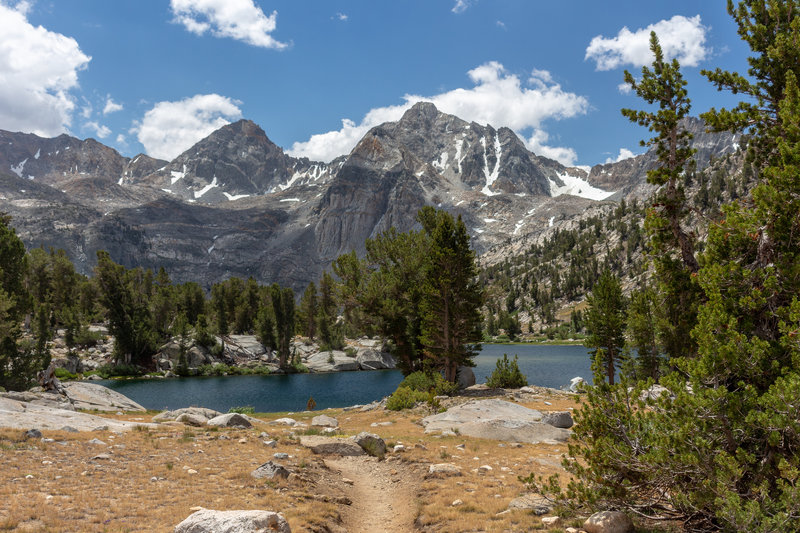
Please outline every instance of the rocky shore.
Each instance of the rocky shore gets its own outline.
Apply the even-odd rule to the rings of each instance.
[[[296,337],[291,344],[290,353],[300,369],[309,372],[328,372],[394,369],[396,364],[383,340],[366,338],[346,339],[344,350],[322,350],[318,343],[308,338]],[[222,347],[221,351],[215,351],[189,340],[183,348],[187,375],[197,375],[207,368],[216,365],[223,365],[245,370],[274,373],[286,372],[279,367],[277,353],[267,349],[252,335],[230,335],[216,338],[216,342]],[[61,334],[56,337],[50,348],[53,364],[72,374],[86,374],[113,363],[114,340],[103,325],[95,325],[90,329],[100,337],[94,346],[69,351]],[[160,347],[154,358],[156,372],[150,376],[167,377],[176,377],[181,360],[181,344],[174,338]],[[101,379],[90,375],[87,379]]]

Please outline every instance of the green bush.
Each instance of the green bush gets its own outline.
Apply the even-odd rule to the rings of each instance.
[[[353,347],[348,347],[344,350],[345,354],[349,357],[353,357],[353,358],[357,356],[357,349]]]
[[[137,365],[121,364],[106,364],[97,368],[96,373],[98,375],[105,379],[116,377],[133,377],[142,375],[142,371]]]
[[[400,410],[412,408],[419,402],[427,402],[430,398],[430,394],[423,391],[413,390],[407,387],[401,386],[388,398],[386,408],[390,410]]]
[[[458,391],[458,385],[446,381],[439,373],[433,372],[416,371],[405,377],[398,387],[404,387],[416,391],[431,393],[434,395],[451,395]]]
[[[79,376],[76,374],[74,374],[63,368],[57,367],[59,368],[55,368],[54,373],[55,377],[62,381],[67,381],[79,379]]]
[[[231,413],[246,414],[250,415],[255,413],[255,410],[253,406],[236,406],[230,408],[228,412]]]
[[[518,367],[518,357],[516,354],[513,360],[509,360],[507,354],[504,354],[502,359],[496,360],[496,367],[488,379],[486,385],[492,388],[518,388],[528,385],[527,380]]]
[[[73,346],[77,347],[86,348],[92,347],[97,345],[98,341],[104,337],[103,333],[91,331],[86,327],[80,327],[74,335]]]

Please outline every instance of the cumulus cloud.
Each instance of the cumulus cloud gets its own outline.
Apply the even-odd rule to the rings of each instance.
[[[71,123],[75,102],[70,91],[78,87],[78,73],[87,66],[91,58],[82,52],[78,44],[74,39],[29,23],[26,17],[31,5],[27,2],[19,2],[12,7],[0,2],[0,127],[7,130],[31,132],[43,136],[54,136],[66,131]]]
[[[586,50],[585,60],[595,60],[597,70],[605,71],[628,65],[641,67],[652,63],[653,57],[649,47],[650,32],[655,31],[667,59],[677,58],[683,66],[696,66],[710,55],[710,50],[705,44],[708,27],[704,26],[699,15],[689,18],[677,15],[668,20],[663,20],[632,32],[624,26],[615,37],[607,38],[599,35],[593,38]]]
[[[131,132],[136,134],[138,140],[144,147],[147,154],[157,158],[171,160],[214,131],[234,120],[241,118],[242,114],[238,106],[241,102],[216,94],[197,95],[175,102],[165,101],[156,103],[153,108],[146,112],[142,120],[136,123]]]
[[[110,95],[107,98],[103,111],[103,115],[107,115],[115,112],[123,110],[123,106],[121,104],[114,102]]]
[[[346,22],[349,18],[347,14],[339,12],[337,12],[335,16],[336,19],[343,22]]]
[[[605,160],[605,164],[619,162],[623,160],[631,158],[637,156],[631,150],[624,148],[620,148],[618,156],[615,158],[610,157]]]
[[[98,139],[103,139],[107,137],[111,134],[111,130],[106,126],[102,125],[95,121],[86,122],[83,126],[83,128],[93,131]]]
[[[286,49],[287,44],[276,40],[270,34],[276,30],[277,11],[273,11],[268,17],[252,0],[170,0],[170,6],[174,17],[173,22],[181,24],[190,32],[198,35],[202,35],[208,32],[217,37],[226,37],[241,41],[254,46],[275,49]]]
[[[469,71],[468,75],[475,86],[469,89],[459,88],[433,96],[405,95],[403,104],[371,109],[358,124],[349,119],[343,119],[341,129],[314,135],[308,141],[294,143],[289,153],[296,156],[304,156],[314,160],[329,161],[350,151],[369,129],[384,122],[399,120],[405,111],[419,101],[430,101],[441,111],[464,119],[497,127],[506,126],[517,132],[536,153],[554,158],[566,164],[574,164],[576,156],[573,149],[547,146],[548,135],[542,128],[542,123],[550,119],[560,120],[585,113],[589,106],[585,97],[564,91],[561,86],[553,81],[549,72],[535,69],[525,84],[516,75],[507,73],[501,63],[489,62]]]

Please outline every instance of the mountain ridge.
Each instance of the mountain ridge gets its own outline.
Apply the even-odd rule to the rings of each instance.
[[[90,273],[97,249],[107,249],[114,260],[129,267],[166,268],[175,281],[198,281],[205,287],[231,276],[252,277],[263,283],[279,282],[300,292],[309,281],[316,280],[338,255],[354,250],[363,254],[365,240],[394,226],[402,232],[415,227],[415,212],[424,205],[433,205],[463,216],[472,237],[473,247],[480,253],[515,240],[533,236],[582,216],[595,205],[631,196],[644,197],[651,188],[643,179],[654,160],[652,152],[617,163],[596,165],[589,170],[569,167],[530,152],[511,129],[477,124],[441,112],[431,103],[417,103],[398,120],[372,127],[349,153],[327,164],[290,156],[272,142],[260,126],[245,119],[223,126],[169,162],[140,154],[130,159],[92,139],[82,141],[65,135],[46,140],[31,134],[0,132],[0,211],[8,211],[25,245],[64,248],[81,272]],[[703,134],[698,140],[698,162],[709,162],[715,155],[734,150],[738,138],[725,134]],[[699,121],[688,125],[699,129]]]

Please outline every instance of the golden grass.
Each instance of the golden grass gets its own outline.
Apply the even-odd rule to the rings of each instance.
[[[24,438],[21,430],[0,430],[0,531],[169,532],[197,506],[213,509],[268,509],[284,513],[293,531],[338,531],[341,506],[336,499],[346,494],[349,487],[324,466],[323,460],[300,446],[290,428],[260,424],[254,429],[209,431],[166,423],[155,429],[131,431],[116,435],[108,431],[87,433],[43,432],[54,443]],[[517,477],[534,472],[545,475],[562,471],[559,465],[567,445],[523,445],[518,448],[505,443],[459,436],[442,438],[425,434],[419,422],[427,413],[420,411],[395,412],[378,410],[365,413],[336,409],[323,412],[339,419],[342,432],[351,436],[363,430],[378,434],[391,445],[402,443],[407,451],[387,456],[399,472],[419,477],[418,526],[421,531],[525,531],[541,529],[540,519],[524,511],[505,512],[510,501],[525,491]],[[286,480],[255,480],[249,473],[277,452],[289,453],[290,459],[278,461],[297,474]],[[450,462],[460,466],[463,476],[443,479],[423,479],[418,473],[432,463]],[[525,405],[542,410],[557,410],[575,406],[572,398],[545,395]],[[277,448],[267,448],[259,437],[262,430],[278,440]],[[320,412],[306,412],[289,415],[307,423]],[[136,413],[111,418],[149,421],[150,416]],[[256,416],[266,422],[287,415],[282,413]],[[493,469],[485,474],[477,469],[484,464]],[[95,437],[106,445],[88,444]],[[371,426],[378,422],[392,422],[386,426]],[[454,500],[461,500],[464,504],[452,507]],[[104,453],[110,458],[95,458]]]

